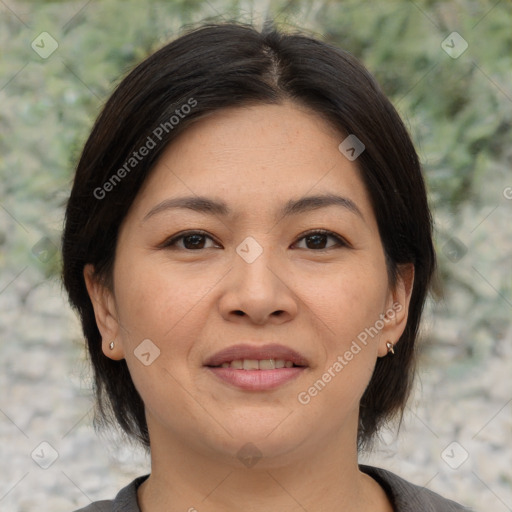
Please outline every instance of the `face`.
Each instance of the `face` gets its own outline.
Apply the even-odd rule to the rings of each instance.
[[[357,167],[357,161],[349,161],[337,148],[344,138],[314,113],[290,103],[221,110],[191,126],[169,146],[140,191],[120,229],[114,268],[114,289],[111,293],[93,281],[87,266],[84,273],[93,303],[106,357],[126,359],[132,378],[145,404],[152,444],[163,439],[219,459],[231,459],[249,442],[271,460],[299,457],[341,441],[355,447],[359,401],[370,379],[377,359],[387,355],[386,341],[397,342],[405,326],[410,286],[401,279],[393,290],[389,285],[385,258],[374,213]],[[107,347],[115,339],[114,351]]]

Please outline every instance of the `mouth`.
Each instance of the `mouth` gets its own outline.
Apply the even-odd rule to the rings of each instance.
[[[239,359],[228,362],[224,362],[220,365],[211,367],[218,368],[231,368],[239,370],[272,370],[284,368],[303,367],[303,366],[294,364],[293,361],[281,359],[270,358],[261,360],[253,359]]]
[[[274,389],[295,378],[308,367],[308,362],[303,355],[287,347],[275,344],[262,346],[246,345],[236,345],[223,350],[215,354],[206,361],[204,365],[216,378],[223,382],[240,389],[254,391],[260,391]]]

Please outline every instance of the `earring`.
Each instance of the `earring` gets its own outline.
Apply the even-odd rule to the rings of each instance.
[[[387,346],[388,353],[394,354],[394,344],[389,341],[386,342],[386,348]]]
[[[115,345],[114,342],[115,341],[111,341],[109,345],[110,350],[113,350]]]

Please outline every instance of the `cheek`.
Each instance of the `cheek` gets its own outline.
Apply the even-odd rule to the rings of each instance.
[[[184,373],[187,367],[185,363],[198,327],[198,320],[195,308],[206,290],[199,286],[200,280],[196,278],[194,282],[190,282],[183,274],[154,263],[151,258],[129,259],[120,260],[117,269],[116,296],[125,358],[133,381],[146,406],[161,415],[175,414],[185,407],[185,401],[179,399]],[[169,400],[171,394],[174,398]]]
[[[189,372],[197,340],[201,338],[201,332],[208,317],[208,293],[219,279],[214,272],[205,272],[197,268],[179,269],[165,262],[155,262],[153,258],[141,257],[119,261],[118,273],[119,283],[116,287],[116,293],[122,327],[124,354],[134,383],[146,402],[158,401],[162,389],[174,389],[180,383],[189,382]],[[141,353],[147,353],[146,349],[142,352],[141,348],[148,338],[157,348],[149,346],[157,356],[150,366],[145,366],[139,357]]]
[[[297,397],[302,405],[308,402],[309,411],[319,415],[328,414],[335,425],[346,420],[347,411],[357,412],[361,398],[371,378],[377,358],[379,335],[371,337],[365,330],[374,325],[382,311],[383,298],[385,295],[383,287],[363,285],[358,275],[354,274],[341,280],[330,280],[329,291],[311,299],[315,305],[314,314],[321,320],[318,334],[323,353],[318,365],[313,371],[306,387],[301,389],[302,395]]]
[[[308,384],[310,388],[304,389],[304,400],[312,399],[312,410],[330,410],[334,416],[339,416],[341,421],[347,410],[356,410],[360,399],[370,381],[378,355],[378,342],[381,334],[372,329],[380,318],[387,296],[387,280],[384,268],[377,263],[360,261],[321,280],[321,285],[310,289],[315,291],[309,294],[310,307],[315,317],[321,321],[315,322],[318,326],[318,335],[323,346],[323,355]]]
[[[318,277],[309,283],[307,297],[308,305],[315,315],[322,320],[326,331],[332,341],[332,347],[341,350],[354,338],[361,332],[375,324],[383,310],[387,296],[387,280],[381,269],[374,266],[361,264],[343,268],[319,280]]]
[[[200,301],[210,286],[208,279],[198,278],[204,275],[198,272],[191,273],[189,277],[183,272],[162,263],[155,263],[153,259],[141,257],[118,262],[116,292],[120,319],[127,328],[131,342],[141,337],[153,338],[161,342],[186,319],[187,315]]]

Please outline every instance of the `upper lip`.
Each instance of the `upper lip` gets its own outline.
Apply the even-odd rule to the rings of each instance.
[[[205,366],[219,366],[223,363],[246,359],[259,360],[278,359],[292,362],[297,366],[308,366],[308,361],[303,355],[296,351],[285,346],[277,344],[269,344],[257,346],[246,344],[238,344],[219,351],[206,360]]]

